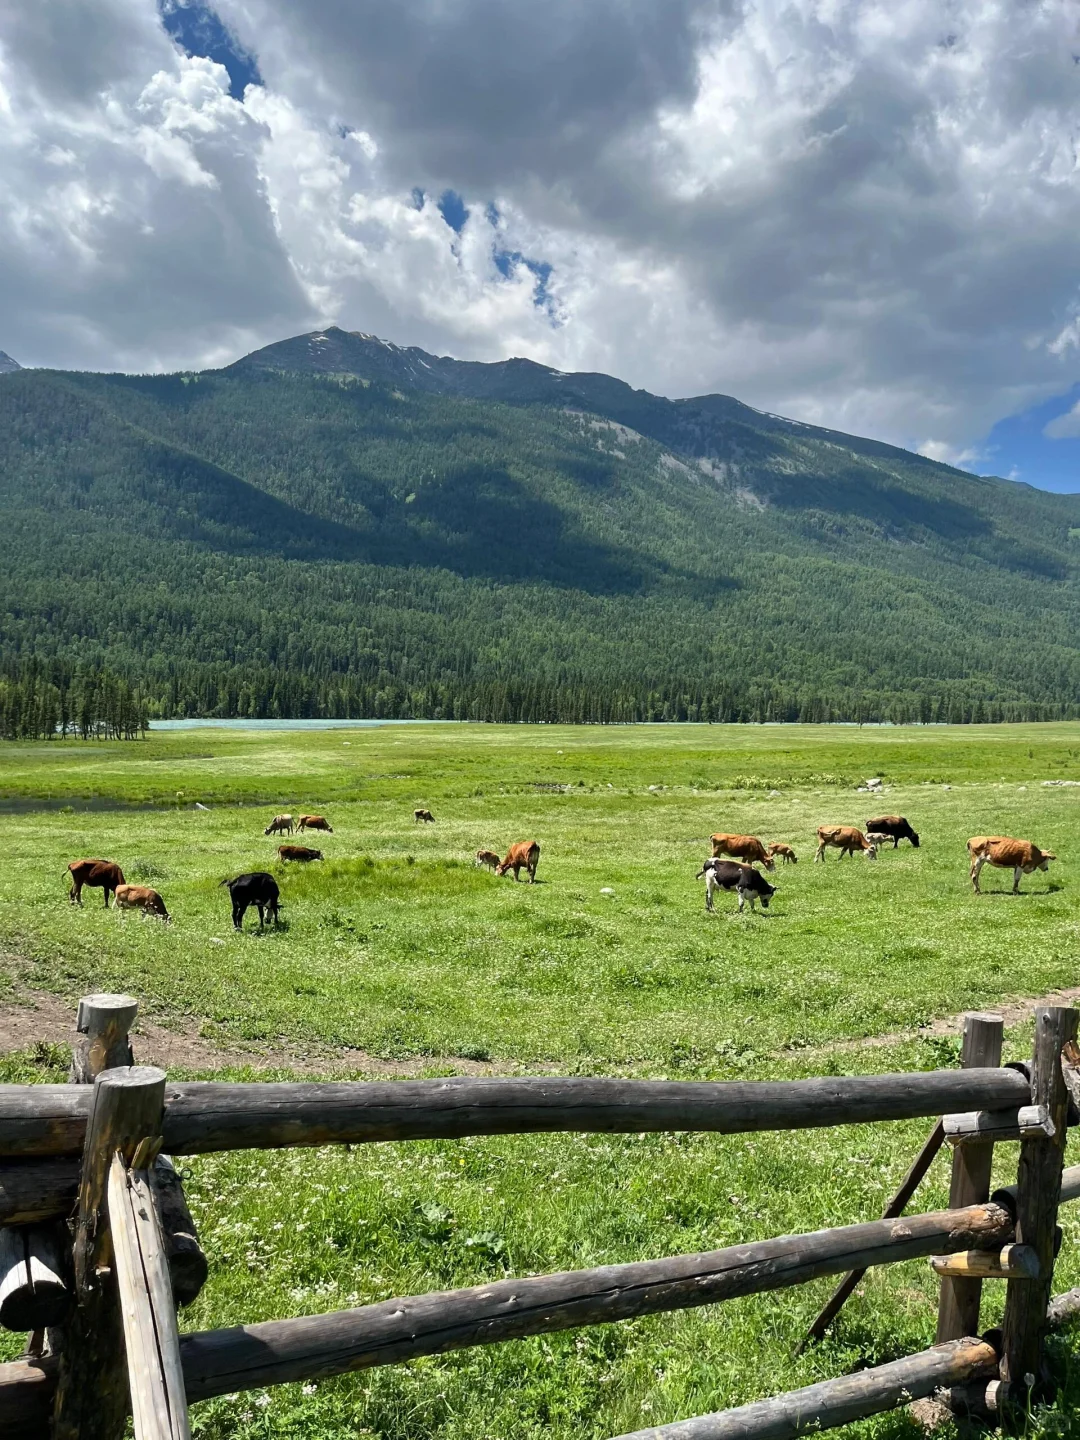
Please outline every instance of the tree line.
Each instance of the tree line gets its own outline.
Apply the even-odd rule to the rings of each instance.
[[[506,680],[410,685],[386,674],[370,682],[351,675],[312,676],[302,672],[248,671],[231,667],[214,674],[203,671],[173,674],[165,684],[150,677],[135,681],[109,671],[32,660],[22,665],[8,662],[0,673],[0,737],[7,739],[136,739],[144,736],[150,719],[195,716],[211,718],[420,719],[505,723],[625,724],[630,723],[821,723],[970,724],[1080,719],[1080,705],[986,698],[946,689],[937,694],[879,695],[854,692],[830,695],[770,685],[680,685],[676,680],[639,690],[582,683],[564,684]]]

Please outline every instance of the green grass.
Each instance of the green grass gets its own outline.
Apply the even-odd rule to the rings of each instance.
[[[144,745],[6,746],[0,753],[0,793],[73,805],[0,815],[6,861],[0,880],[0,981],[14,1001],[28,985],[74,998],[92,988],[130,989],[154,1018],[253,1049],[287,1044],[314,1059],[355,1049],[441,1071],[486,1057],[509,1069],[729,1078],[935,1067],[956,1061],[952,1038],[907,1038],[870,1048],[813,1048],[909,1028],[933,1017],[1077,983],[1079,801],[1076,789],[1042,787],[1042,779],[1080,777],[1080,725],[923,731],[704,727],[592,730],[417,726],[310,734],[210,731],[152,736]],[[322,1310],[501,1276],[644,1258],[874,1217],[929,1128],[919,1123],[783,1136],[533,1137],[206,1158],[191,1164],[187,1187],[212,1264],[211,1283],[182,1323],[195,1328]],[[796,1360],[793,1351],[830,1282],[718,1307],[500,1346],[194,1408],[197,1432],[207,1437],[596,1437],[734,1404],[918,1349],[934,1339],[933,1276],[919,1263],[870,1274],[828,1344]],[[222,876],[271,865],[274,843],[260,833],[274,809],[326,811],[336,833],[317,839],[327,862],[282,873],[285,927],[234,936]],[[694,875],[717,827],[791,841],[801,864],[777,870],[778,893],[768,916],[736,916],[732,897],[710,918]],[[164,893],[174,925],[65,903],[64,864],[80,854],[108,855]],[[811,865],[814,827],[894,810],[909,816],[924,841],[878,858]],[[1009,897],[1010,874],[985,871],[986,897],[971,895],[963,841],[976,832],[1018,833],[1057,851],[1062,861]],[[543,851],[535,888],[473,869],[472,851],[536,835]],[[55,1078],[64,1058],[51,1048],[3,1062],[0,1079]],[[80,810],[83,797],[133,803],[172,799],[182,790],[184,808]],[[945,1203],[948,1166],[939,1159],[917,1204]],[[1080,1282],[1076,1248],[1065,1242],[1055,1289]],[[881,1436],[915,1432],[901,1414],[856,1427]],[[853,791],[858,779],[878,773],[892,788],[882,801]],[[1014,1179],[1015,1146],[998,1150],[1000,1179]],[[998,1315],[1004,1287],[987,1286],[986,1324]],[[417,804],[434,810],[435,826],[413,824]],[[1024,1030],[1008,1036],[1009,1055],[1026,1053]],[[1069,1426],[1066,1402],[1042,1423]],[[1080,1208],[1065,1230],[1080,1240]]]

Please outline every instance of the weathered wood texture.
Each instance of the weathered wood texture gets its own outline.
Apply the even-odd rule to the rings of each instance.
[[[1053,1298],[1048,1305],[1046,1323],[1049,1330],[1060,1328],[1080,1316],[1080,1288],[1074,1288]]]
[[[988,1205],[888,1220],[757,1242],[714,1252],[505,1281],[461,1290],[391,1300],[355,1310],[185,1335],[180,1344],[189,1401],[291,1380],[313,1379],[476,1345],[701,1305],[785,1287],[849,1269],[1006,1242],[1011,1235],[1012,1219],[1004,1208]]]
[[[58,1356],[49,1356],[26,1358],[0,1365],[0,1435],[5,1440],[47,1440],[59,1365]]]
[[[79,1161],[69,1159],[44,1159],[0,1162],[0,1225],[16,1225],[71,1215],[77,1198]]]
[[[944,1124],[939,1120],[908,1171],[897,1190],[882,1212],[882,1219],[898,1218],[910,1201],[944,1142]],[[865,1268],[848,1272],[816,1317],[797,1350],[800,1354],[807,1344],[822,1338],[844,1305],[866,1274]]]
[[[131,997],[111,994],[95,994],[80,999],[76,1022],[77,1037],[73,1047],[70,1077],[73,1083],[89,1084],[104,1070],[133,1064],[129,1033],[138,1011],[137,1001]]]
[[[0,1229],[0,1324],[13,1331],[26,1332],[60,1324],[65,1317],[73,1296],[66,1281],[67,1264],[61,1233],[55,1224]]]
[[[969,1278],[1032,1279],[1039,1277],[1038,1257],[1032,1248],[1024,1245],[1012,1244],[997,1250],[977,1250],[958,1252],[952,1255],[931,1257],[930,1265],[938,1275]]]
[[[780,1238],[709,1253],[506,1281],[466,1289],[391,1300],[355,1310],[182,1335],[180,1351],[188,1402],[287,1381],[315,1379],[467,1347],[700,1305],[784,1287],[849,1269],[1008,1242],[1013,1221],[1007,1209],[991,1204]]]
[[[978,1333],[981,1302],[981,1281],[973,1277],[952,1277],[943,1279],[940,1287],[936,1339],[938,1344]],[[993,1143],[961,1146],[953,1155],[949,1202],[952,1209],[980,1203],[989,1197],[993,1156]],[[1002,1016],[976,1012],[965,1014],[961,1059],[964,1072],[1000,1064],[1004,1023]],[[1030,1100],[1029,1086],[1028,1095],[1016,1102],[1017,1106]],[[1001,1072],[1014,1074],[1023,1086],[1025,1078],[1015,1072]],[[943,1122],[948,1133],[948,1117]]]
[[[262,1148],[565,1130],[607,1132],[695,1130],[735,1133],[919,1117],[957,1108],[960,1094],[977,1092],[1014,1097],[1028,1088],[1014,1072],[996,1069],[979,1072],[936,1072],[904,1075],[830,1078],[787,1082],[669,1082],[592,1079],[496,1079],[460,1077],[443,1080],[345,1084],[180,1084],[170,1086],[164,1132],[169,1153],[196,1153],[235,1148]]]
[[[984,1110],[964,1112],[944,1117],[945,1138],[951,1146],[978,1145],[1052,1135],[1053,1127],[1047,1107],[1039,1105],[1027,1105],[1012,1110],[994,1111]]]
[[[738,1133],[917,1118],[968,1109],[1009,1109],[1026,1101],[1029,1086],[1019,1073],[1005,1068],[873,1076],[835,1077],[783,1082],[682,1082],[568,1078],[511,1079],[470,1077],[396,1082],[226,1084],[211,1082],[169,1084],[163,1135],[167,1153],[193,1154],[238,1148],[265,1148],[556,1131],[626,1132],[692,1130]],[[0,1086],[0,1156],[80,1155],[89,1108],[87,1089],[79,1086]]]
[[[128,1171],[117,1154],[110,1168],[108,1184],[108,1210],[123,1325],[135,1440],[190,1440],[190,1436],[175,1310],[163,1239],[146,1171]]]
[[[941,1388],[964,1383],[995,1373],[998,1356],[993,1346],[982,1340],[964,1338],[942,1344],[916,1355],[739,1408],[633,1432],[617,1440],[791,1440],[807,1432],[834,1428],[930,1395]]]
[[[119,1151],[128,1162],[140,1140],[160,1133],[165,1083],[165,1072],[151,1067],[123,1067],[99,1073],[91,1093],[93,1102],[83,1155],[74,1251],[77,1305],[64,1329],[64,1345],[55,1402],[53,1440],[122,1440],[128,1409],[128,1392],[121,1319],[117,1298],[105,1204],[107,1178],[113,1155]],[[72,1087],[83,1092],[90,1087]]]
[[[1038,1007],[1035,1012],[1035,1038],[1031,1085],[1033,1103],[1047,1106],[1056,1131],[1052,1137],[1024,1139],[1020,1149],[1016,1211],[1016,1240],[1036,1250],[1040,1269],[1039,1280],[1011,1281],[1008,1286],[1003,1327],[1003,1353],[1000,1376],[1013,1388],[1030,1387],[1039,1380],[1041,1348],[1051,1290],[1069,1098],[1062,1072],[1061,1058],[1064,1045],[1076,1038],[1078,1011],[1063,1007]]]
[[[180,1178],[170,1158],[163,1155],[157,1158],[149,1172],[149,1179],[163,1234],[174,1297],[179,1306],[191,1304],[201,1291],[208,1275],[208,1260],[200,1244],[196,1227],[187,1204]]]

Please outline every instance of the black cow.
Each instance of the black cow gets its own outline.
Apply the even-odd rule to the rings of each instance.
[[[914,848],[919,848],[919,836],[912,828],[907,819],[901,816],[889,815],[866,821],[865,829],[867,833],[873,832],[892,838],[895,850],[902,838],[910,841]]]
[[[752,911],[759,897],[764,910],[768,908],[769,901],[776,889],[763,875],[751,866],[716,858],[707,860],[696,878],[706,877],[706,909],[711,912],[713,908],[713,896],[716,889],[736,890],[738,897],[738,910],[743,911],[745,899],[749,896]]]
[[[235,929],[241,930],[244,917],[248,908],[253,905],[258,909],[261,929],[268,913],[274,924],[278,925],[279,888],[273,876],[265,872],[253,872],[240,875],[233,879],[219,882],[229,889],[232,903],[232,916]]]

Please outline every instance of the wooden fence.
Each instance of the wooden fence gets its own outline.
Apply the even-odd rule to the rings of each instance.
[[[1041,1351],[1046,1329],[1080,1313],[1080,1290],[1050,1301],[1059,1205],[1080,1197],[1080,1167],[1063,1170],[1067,1125],[1080,1121],[1080,1053],[1074,1009],[1039,1008],[1031,1063],[1001,1067],[1001,1017],[966,1016],[962,1069],[770,1083],[467,1078],[389,1083],[169,1084],[163,1071],[133,1064],[127,1035],[138,1008],[128,997],[92,996],[81,1002],[70,1084],[0,1087],[0,1325],[33,1332],[26,1356],[0,1368],[0,1434],[10,1440],[121,1440],[131,1414],[137,1440],[180,1440],[189,1435],[187,1405],[201,1399],[290,1381],[311,1380],[457,1349],[718,1302],[838,1274],[844,1278],[806,1337],[820,1339],[867,1267],[927,1256],[941,1280],[936,1346],[920,1354],[751,1405],[641,1431],[618,1440],[776,1440],[842,1424],[939,1392],[953,1405],[1007,1422],[1050,1386]],[[532,1277],[398,1299],[341,1312],[179,1335],[176,1309],[198,1295],[208,1269],[170,1154],[557,1131],[746,1133],[916,1118],[936,1117],[929,1138],[880,1220],[687,1255]],[[900,1217],[938,1149],[953,1145],[950,1203],[944,1211]],[[981,1287],[986,1278],[1008,1281],[1003,1329],[978,1338]],[[1017,1184],[990,1194],[993,1146],[1019,1140]]]

